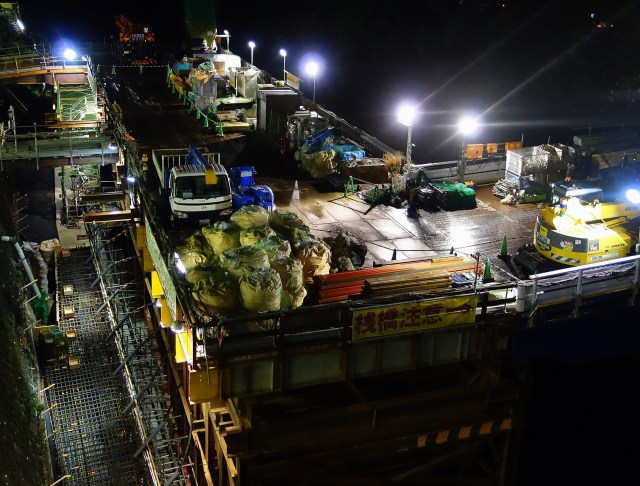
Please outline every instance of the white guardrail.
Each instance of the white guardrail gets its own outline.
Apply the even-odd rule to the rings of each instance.
[[[516,312],[533,314],[537,309],[562,303],[574,302],[573,315],[577,316],[584,299],[592,298],[623,291],[629,291],[631,295],[629,305],[636,305],[640,289],[640,255],[634,255],[607,262],[603,262],[547,272],[530,276],[529,280],[519,281],[517,285]]]

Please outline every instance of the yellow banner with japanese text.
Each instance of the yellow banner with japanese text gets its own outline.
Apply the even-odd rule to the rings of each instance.
[[[405,333],[444,327],[454,325],[471,323],[475,322],[475,318],[477,303],[477,295],[459,297],[379,307],[353,311],[352,322],[352,340],[357,340],[394,334]]]

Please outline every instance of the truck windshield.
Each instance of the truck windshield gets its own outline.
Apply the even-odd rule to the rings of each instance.
[[[185,199],[206,199],[224,196],[230,194],[229,183],[226,175],[217,175],[217,183],[210,185],[205,184],[205,179],[204,175],[186,175],[175,178],[175,197]]]

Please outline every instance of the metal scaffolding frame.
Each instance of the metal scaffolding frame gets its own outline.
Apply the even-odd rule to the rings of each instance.
[[[44,411],[50,423],[50,437],[56,477],[65,477],[66,484],[117,485],[132,484],[176,485],[187,484],[192,464],[177,453],[188,448],[188,438],[180,435],[172,405],[167,374],[169,354],[160,334],[154,307],[141,303],[143,293],[140,271],[131,262],[136,256],[130,254],[127,227],[93,223],[86,228],[92,247],[67,250],[57,259],[58,289],[56,293],[60,330],[70,337],[66,359],[51,360],[45,364],[43,376],[48,408]]]
[[[117,354],[114,344],[104,344],[104,337],[110,332],[109,317],[105,309],[98,312],[103,301],[100,289],[90,285],[95,276],[93,267],[86,264],[88,249],[74,249],[60,259],[58,268],[59,278],[57,296],[59,309],[73,309],[60,315],[59,326],[64,333],[72,333],[76,337],[69,341],[68,360],[49,363],[44,367],[44,379],[47,390],[46,394],[52,429],[53,455],[57,461],[58,473],[67,477],[66,484],[85,484],[100,485],[123,484],[140,484],[140,478],[148,477],[143,461],[132,456],[139,440],[131,417],[121,413],[127,400],[121,376],[113,376],[113,370],[117,363]]]
[[[132,453],[134,458],[144,457],[152,472],[155,481],[159,484],[187,484],[184,467],[188,472],[190,464],[183,464],[184,460],[178,454],[179,447],[186,438],[181,436],[177,426],[178,410],[174,410],[170,393],[168,373],[170,369],[169,350],[162,338],[157,311],[152,302],[146,304],[140,300],[144,295],[141,271],[130,262],[137,257],[128,247],[130,243],[128,232],[107,223],[92,223],[86,227],[93,253],[93,259],[104,300],[110,316],[110,332],[104,340],[106,345],[115,342],[120,363],[112,370],[112,376],[123,376],[127,391],[127,400],[120,410],[121,415],[135,418],[139,436],[136,450]]]
[[[107,205],[89,197],[110,194],[101,187],[100,172],[100,164],[93,164],[91,165],[74,165],[70,167],[61,166],[60,171],[60,184],[62,195],[62,201],[61,220],[64,225],[68,227],[78,227],[79,222],[84,214],[90,211],[97,210],[108,210],[105,208],[110,208],[114,210],[122,210],[122,204],[118,205],[113,201],[109,201]],[[113,194],[120,194],[116,190]]]

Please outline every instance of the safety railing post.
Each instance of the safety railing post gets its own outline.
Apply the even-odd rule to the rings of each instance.
[[[35,122],[34,123],[34,146],[36,158],[36,165],[38,171],[39,169],[39,160],[38,145],[37,130],[37,126]]]
[[[639,292],[640,292],[640,258],[635,261],[634,272],[632,294],[630,301],[630,305],[632,306],[636,304]]]
[[[572,314],[573,318],[577,318],[579,316],[579,312],[582,301],[582,296],[583,270],[579,270],[578,272],[575,293],[575,302],[573,312]]]

